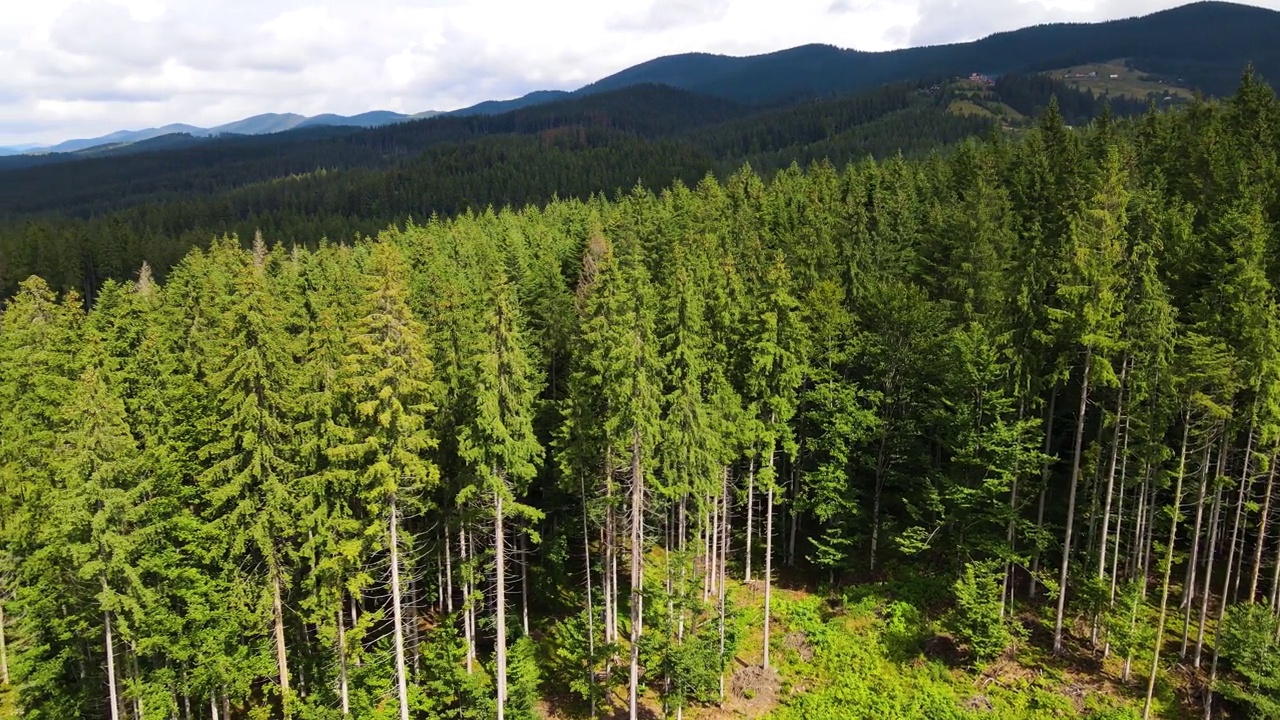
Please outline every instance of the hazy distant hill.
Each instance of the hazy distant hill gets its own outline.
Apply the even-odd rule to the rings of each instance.
[[[12,148],[13,152],[5,152],[6,148],[0,148],[0,155],[13,155],[23,153],[73,153],[94,148],[115,148],[171,135],[184,135],[197,138],[225,135],[259,135],[283,132],[299,128],[322,127],[344,127],[369,128],[433,116],[440,113],[433,111],[410,115],[387,111],[372,111],[350,116],[326,114],[309,117],[292,113],[272,113],[257,115],[210,128],[205,128],[184,124],[174,124],[134,131],[117,131],[100,137],[69,140],[49,147],[30,146]]]

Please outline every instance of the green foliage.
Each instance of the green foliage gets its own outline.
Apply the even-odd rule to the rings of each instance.
[[[1000,594],[999,566],[991,563],[967,563],[962,575],[954,585],[955,607],[947,616],[945,624],[966,649],[971,659],[979,666],[1002,655],[1012,647],[1017,640],[1010,622],[1002,616]]]
[[[1280,640],[1280,621],[1263,605],[1245,604],[1229,607],[1221,631],[1222,653],[1231,663],[1235,676],[1224,680],[1220,689],[1228,697],[1248,707],[1256,718],[1273,717],[1280,713]]]
[[[514,720],[538,720],[537,703],[540,697],[542,672],[540,668],[537,646],[529,636],[522,636],[511,645],[508,667],[509,682],[506,714]]]

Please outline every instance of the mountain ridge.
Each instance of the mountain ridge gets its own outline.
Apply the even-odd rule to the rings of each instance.
[[[267,134],[321,126],[371,128],[433,116],[489,116],[638,85],[663,85],[748,106],[771,107],[812,99],[848,95],[897,82],[965,77],[973,72],[994,75],[1043,72],[1093,62],[1127,61],[1136,70],[1215,95],[1232,93],[1242,68],[1251,63],[1262,77],[1280,77],[1280,50],[1274,49],[1272,39],[1280,34],[1280,12],[1236,3],[1208,0],[1145,15],[1094,23],[1053,23],[1000,32],[972,41],[877,52],[858,51],[825,44],[808,44],[755,55],[732,56],[698,52],[658,57],[616,72],[574,90],[536,90],[511,100],[490,100],[448,112],[411,115],[376,110],[348,117],[330,114],[307,117],[291,113],[258,115],[211,128],[176,124],[136,131],[120,131],[96,138],[72,140],[25,153],[72,153],[106,145],[121,146],[174,133],[200,138],[226,134]]]
[[[71,139],[47,146],[28,145],[0,149],[0,155],[6,150],[15,150],[11,154],[73,153],[96,148],[136,143],[169,135],[183,134],[198,138],[225,135],[256,135],[290,131],[298,128],[321,127],[356,127],[369,128],[430,117],[441,114],[437,111],[427,111],[411,115],[391,111],[375,110],[348,116],[329,113],[312,116],[306,116],[294,113],[265,113],[206,128],[183,123],[175,123],[137,130],[122,130],[95,137]]]

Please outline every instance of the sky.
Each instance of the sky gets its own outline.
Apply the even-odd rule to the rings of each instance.
[[[1138,15],[1183,4],[1182,0],[691,0],[0,0],[0,147],[45,143],[180,122],[207,127],[266,112],[351,114],[378,109],[409,113],[455,109],[488,99],[508,99],[536,89],[573,89],[647,59],[692,50],[745,56],[814,42],[871,51],[971,40],[1041,22],[1105,20]],[[1250,4],[1280,9],[1280,0],[1245,0]]]

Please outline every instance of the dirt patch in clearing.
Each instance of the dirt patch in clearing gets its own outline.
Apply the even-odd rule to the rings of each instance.
[[[965,709],[972,712],[991,712],[994,708],[994,704],[988,696],[984,695],[975,695],[967,700],[964,704]]]
[[[813,660],[815,653],[813,646],[809,643],[804,633],[794,631],[787,634],[784,639],[784,643],[786,647],[795,651],[800,659],[807,663]]]

